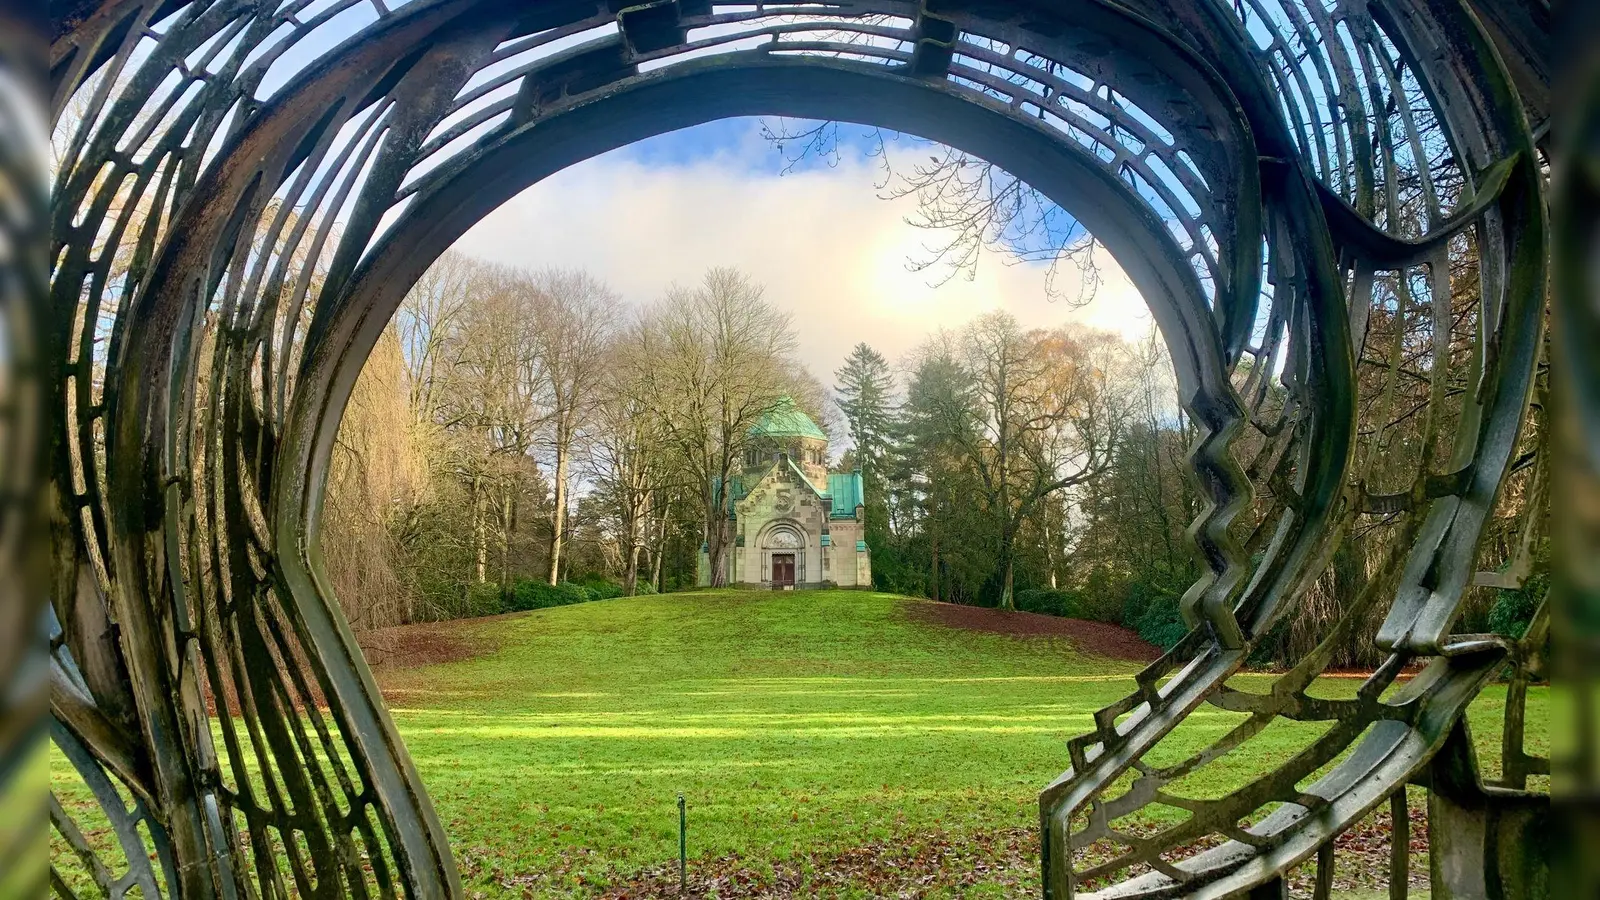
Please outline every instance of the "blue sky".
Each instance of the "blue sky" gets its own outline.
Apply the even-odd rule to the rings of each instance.
[[[854,124],[839,124],[832,133],[837,137],[838,156],[803,155],[794,141],[783,148],[763,135],[763,127],[775,134],[800,135],[823,123],[815,120],[774,118],[734,117],[660,135],[615,151],[620,157],[648,166],[665,168],[684,167],[708,158],[720,158],[753,172],[779,173],[785,169],[800,172],[831,168],[845,157],[867,159],[875,151],[877,140],[872,129]],[[882,135],[892,153],[939,148],[936,144],[914,136],[885,131]]]
[[[821,144],[807,146],[810,133],[826,124],[818,120],[744,117],[733,117],[660,135],[615,151],[618,158],[651,168],[669,169],[687,167],[708,159],[751,174],[779,175],[826,171],[843,163],[867,161],[876,167],[887,157],[897,171],[946,151],[945,146],[914,135],[846,123],[831,124],[822,132]],[[1044,223],[1051,240],[1060,244],[1085,233],[1069,213],[1051,204],[1052,213]],[[1036,244],[1041,237],[1035,235],[1029,244]]]

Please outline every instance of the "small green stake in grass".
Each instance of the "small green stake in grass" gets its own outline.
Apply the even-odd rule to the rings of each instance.
[[[680,895],[686,893],[686,806],[684,795],[679,792],[678,799],[679,823],[679,857]]]

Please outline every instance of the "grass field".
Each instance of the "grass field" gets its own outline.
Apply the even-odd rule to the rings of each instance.
[[[708,592],[600,602],[446,626],[449,636],[485,648],[470,659],[416,668],[387,667],[380,676],[390,705],[448,832],[471,893],[487,898],[652,894],[675,879],[678,793],[688,801],[690,869],[703,892],[723,896],[1037,896],[1037,791],[1066,767],[1065,739],[1089,728],[1093,710],[1126,692],[1138,663],[1106,659],[1060,638],[1021,638],[932,626],[909,614],[904,598],[855,592],[750,593]],[[1219,793],[1315,739],[1322,727],[1282,723],[1242,753],[1230,755],[1184,789],[1195,795]],[[1222,734],[1239,716],[1202,707],[1180,735],[1191,747]],[[1485,752],[1497,747],[1499,694],[1492,691],[1473,708],[1475,736]],[[1530,709],[1530,730],[1544,734],[1545,697],[1537,693]],[[1318,685],[1320,694],[1348,693],[1358,682],[1346,679]],[[1265,686],[1264,676],[1241,676],[1242,686]],[[68,773],[58,756],[53,774]]]

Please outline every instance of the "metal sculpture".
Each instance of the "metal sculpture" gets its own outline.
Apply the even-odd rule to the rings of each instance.
[[[1208,504],[1191,530],[1207,572],[1183,600],[1193,631],[1069,747],[1071,769],[1041,795],[1042,877],[1046,897],[1282,896],[1287,872],[1310,863],[1319,897],[1333,885],[1335,837],[1386,803],[1395,815],[1391,897],[1408,885],[1406,785],[1427,785],[1433,896],[1536,896],[1546,877],[1537,845],[1517,842],[1548,815],[1547,761],[1523,752],[1522,697],[1542,669],[1545,611],[1521,640],[1454,633],[1486,523],[1527,440],[1529,399],[1540,387],[1547,257],[1541,141],[1549,101],[1539,7],[1442,0],[940,0],[734,5],[692,0],[515,3],[490,0],[83,0],[56,8],[50,59],[56,144],[43,388],[53,503],[51,736],[97,797],[118,847],[94,846],[69,810],[53,804],[52,823],[98,891],[109,896],[461,896],[447,840],[324,578],[317,540],[324,473],[344,402],[368,352],[409,286],[449,244],[492,208],[559,168],[652,134],[732,115],[785,115],[873,123],[941,141],[999,164],[1072,213],[1110,249],[1150,303],[1172,351],[1184,405],[1203,431],[1190,459]],[[1289,617],[1351,529],[1374,515],[1391,521],[1397,584],[1359,595],[1315,652],[1261,693],[1228,684],[1256,644]],[[1319,738],[1219,799],[1183,795],[1182,779],[1237,752],[1279,719],[1328,723]],[[1361,614],[1385,602],[1384,664],[1349,700],[1317,697],[1312,685]],[[1384,435],[1357,434],[1358,406],[1416,396],[1421,438],[1401,484],[1369,480]],[[1461,712],[1506,666],[1512,667],[1501,773],[1489,778],[1476,765]],[[1197,754],[1164,754],[1188,716],[1205,703],[1243,718]],[[1181,823],[1132,829],[1124,822],[1161,804]],[[1375,379],[1361,376],[1367,355],[1391,362]],[[57,870],[58,894],[79,891]]]

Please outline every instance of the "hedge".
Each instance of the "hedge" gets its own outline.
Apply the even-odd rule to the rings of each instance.
[[[562,582],[555,585],[532,579],[523,579],[516,582],[505,602],[505,611],[522,611],[549,608],[599,600],[621,597],[624,591],[620,585],[603,581],[595,581],[584,584]]]
[[[1045,588],[1019,590],[1014,596],[1014,603],[1017,610],[1062,617],[1078,617],[1081,606],[1081,598],[1071,591]]]

